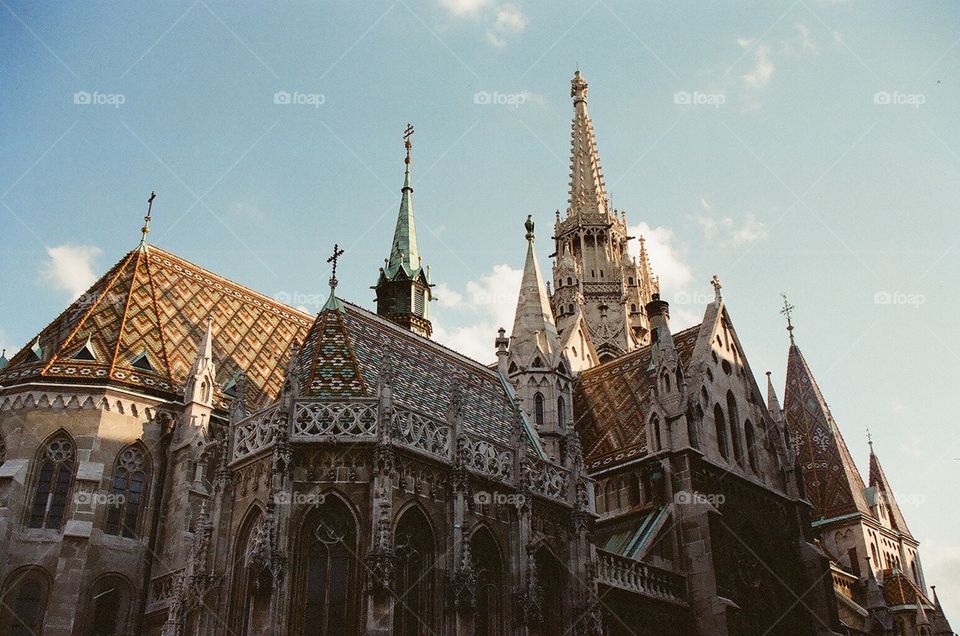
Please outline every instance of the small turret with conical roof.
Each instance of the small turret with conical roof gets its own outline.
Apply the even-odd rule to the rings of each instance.
[[[404,133],[406,154],[404,181],[399,212],[390,254],[380,271],[377,284],[373,288],[376,292],[377,314],[386,318],[422,336],[431,337],[432,325],[429,319],[429,303],[433,300],[428,266],[424,268],[418,247],[414,215],[410,169],[413,127],[409,123]]]

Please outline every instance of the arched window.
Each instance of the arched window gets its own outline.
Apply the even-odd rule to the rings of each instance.
[[[719,404],[716,404],[714,408],[714,417],[716,430],[716,434],[718,450],[723,459],[728,460],[728,453],[726,431],[726,425],[723,412]]]
[[[748,420],[745,421],[745,436],[747,447],[748,460],[751,469],[755,472],[759,472],[759,465],[754,428],[752,423]]]
[[[119,576],[110,574],[99,578],[94,584],[90,594],[88,614],[89,625],[85,633],[91,636],[113,636],[117,634],[129,633],[131,626],[127,624],[130,595],[130,588],[126,580]]]
[[[474,635],[479,636],[493,636],[504,633],[503,628],[502,596],[503,585],[501,552],[494,537],[484,528],[480,528],[471,537],[471,552],[476,578],[476,617]]]
[[[436,558],[433,532],[426,518],[418,508],[411,508],[404,513],[397,524],[395,536],[395,549],[397,558],[396,581],[396,589],[398,596],[396,600],[393,630],[394,636],[419,636],[434,624],[435,564]]]
[[[662,443],[660,421],[659,416],[655,415],[650,422],[653,431],[654,451],[659,452],[662,448]]]
[[[242,634],[253,633],[262,633],[269,621],[269,587],[263,584],[265,580],[263,566],[260,558],[266,533],[263,514],[259,508],[253,507],[247,512],[238,532],[232,555],[231,607],[229,619],[232,633]]]
[[[123,449],[118,455],[114,466],[110,505],[104,530],[108,534],[132,538],[137,536],[143,510],[145,506],[151,471],[149,459],[142,444],[136,443]]]
[[[726,396],[727,402],[727,408],[732,441],[734,458],[737,463],[742,465],[742,450],[740,432],[740,423],[738,414],[736,401],[731,391],[728,391]]]
[[[42,633],[45,613],[50,584],[49,578],[39,569],[15,570],[8,577],[0,603],[0,632],[14,636],[34,636]]]
[[[566,425],[565,417],[566,413],[565,406],[565,402],[562,396],[559,396],[557,402],[557,408],[558,430],[563,431]]]
[[[74,442],[64,431],[56,434],[41,447],[36,460],[39,464],[28,526],[32,528],[41,528],[60,529],[65,515],[68,498],[74,479],[76,456]]]
[[[561,565],[553,554],[544,547],[535,553],[535,559],[537,578],[542,591],[542,621],[529,632],[537,636],[553,636],[559,634],[563,634],[566,630],[564,598],[564,588],[566,568]]]
[[[694,418],[687,418],[687,428],[688,436],[691,446],[696,449],[700,449],[700,437],[699,433],[704,417],[704,413],[702,408],[699,404],[695,407],[694,414]]]
[[[309,634],[340,634],[355,633],[358,622],[358,568],[355,556],[357,552],[357,534],[356,525],[349,510],[342,501],[328,494],[323,504],[311,510],[306,517],[300,529],[298,551],[297,594],[292,605],[293,633],[305,636]]]
[[[539,392],[537,392],[534,397],[535,417],[535,422],[538,428],[544,426],[544,396]]]
[[[568,307],[568,312],[569,314],[573,314],[574,312],[574,306],[573,304],[569,304]]]

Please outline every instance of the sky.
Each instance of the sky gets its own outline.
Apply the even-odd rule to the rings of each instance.
[[[538,224],[540,266],[548,273],[553,211],[566,209],[571,115],[569,82],[577,66],[590,84],[589,104],[609,193],[636,236],[645,235],[676,330],[697,323],[713,294],[709,278],[719,275],[725,300],[758,381],[771,370],[782,400],[788,344],[780,292],[794,305],[795,333],[862,473],[868,468],[867,428],[918,540],[928,582],[936,585],[950,617],[960,623],[960,542],[957,538],[960,435],[951,414],[960,344],[952,337],[959,312],[960,220],[960,4],[811,0],[752,2],[415,0],[243,3],[206,0],[128,3],[0,1],[0,290],[0,347],[16,351],[139,241],[148,194],[157,191],[149,242],[284,302],[317,312],[326,296],[327,258],[336,242],[345,249],[338,272],[340,296],[371,309],[377,269],[389,252],[403,177],[403,128],[413,123],[413,182],[420,250],[437,286],[433,314],[436,339],[482,361],[492,361],[497,327],[510,328],[525,250],[523,222],[530,213]]]

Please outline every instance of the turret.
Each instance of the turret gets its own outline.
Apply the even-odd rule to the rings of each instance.
[[[376,292],[377,314],[386,318],[424,337],[431,337],[432,325],[429,319],[429,304],[433,299],[429,267],[424,268],[418,247],[412,197],[413,191],[410,172],[413,127],[408,125],[404,134],[406,152],[404,181],[398,217],[390,253],[379,273],[377,284],[373,288]]]

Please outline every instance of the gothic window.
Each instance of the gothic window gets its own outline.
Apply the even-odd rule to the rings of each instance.
[[[565,402],[562,396],[560,396],[557,401],[558,423],[558,429],[562,431],[565,427],[566,424],[565,419]]]
[[[737,408],[736,401],[731,391],[728,391],[726,396],[727,402],[727,410],[729,418],[729,423],[731,432],[734,458],[737,463],[742,465],[742,450],[740,432],[740,425]]]
[[[423,290],[418,289],[415,293],[415,301],[414,312],[419,315],[423,315],[425,306],[425,295]]]
[[[65,514],[68,497],[73,483],[75,468],[75,448],[73,440],[65,433],[59,433],[42,446],[36,459],[38,465],[35,489],[28,524],[31,528],[61,529]]]
[[[634,279],[632,276],[628,278],[629,284],[631,286],[635,285],[634,284]]]
[[[2,620],[0,626],[2,633],[12,636],[33,636],[42,633],[47,599],[49,591],[49,581],[40,570],[30,569],[25,572],[21,570],[13,572],[8,578],[0,604]]]
[[[427,520],[419,509],[413,508],[403,514],[398,523],[395,535],[395,549],[397,557],[396,582],[397,600],[395,607],[393,630],[394,636],[418,636],[426,630],[425,626],[434,625],[433,604],[435,590],[434,581],[436,573],[435,566],[436,558],[433,533]]]
[[[530,631],[531,635],[540,636],[551,636],[564,633],[566,629],[563,595],[566,568],[562,567],[554,555],[545,548],[541,548],[535,555],[536,571],[537,579],[541,589],[542,621]]]
[[[503,589],[502,572],[502,561],[499,549],[495,539],[484,527],[473,534],[471,541],[471,552],[476,578],[476,617],[474,635],[479,636],[492,636],[503,633],[502,627],[503,623],[501,593]]]
[[[728,453],[726,431],[726,425],[723,412],[719,404],[716,404],[714,408],[714,416],[718,449],[720,454],[724,460],[729,460]]]
[[[568,277],[567,280],[567,285],[571,285],[573,284],[573,280],[572,277]]]
[[[573,314],[574,312],[574,306],[573,304],[569,304],[568,307],[568,312],[569,314]]]
[[[294,634],[345,634],[356,632],[358,620],[358,595],[357,532],[353,517],[342,502],[328,495],[324,504],[311,510],[301,528],[298,550],[298,593],[292,605]]]
[[[130,598],[129,587],[125,580],[115,575],[107,575],[97,580],[90,594],[88,616],[89,624],[88,628],[84,633],[90,636],[113,636],[127,631],[126,616]]]
[[[759,465],[754,428],[752,423],[748,420],[745,421],[745,438],[747,446],[748,461],[751,469],[755,472],[759,473]]]
[[[146,503],[146,496],[149,485],[150,471],[149,460],[142,444],[137,443],[123,449],[117,457],[114,467],[110,506],[105,527],[105,533],[131,538],[136,537]]]
[[[662,442],[661,435],[660,420],[658,416],[654,415],[654,416],[651,420],[650,424],[653,430],[654,440],[654,451],[657,452],[662,450]]]
[[[269,588],[263,585],[265,579],[262,559],[265,535],[264,517],[258,508],[252,508],[241,525],[233,551],[233,577],[231,585],[231,610],[230,621],[232,634],[262,633],[268,619],[269,596],[265,593]]]
[[[535,417],[535,422],[538,428],[544,426],[544,396],[539,392],[537,392],[534,397]]]

